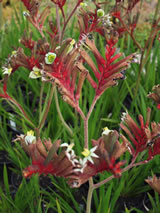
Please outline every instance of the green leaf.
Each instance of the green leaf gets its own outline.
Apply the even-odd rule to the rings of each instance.
[[[58,201],[58,199],[56,199],[56,202],[58,213],[62,213],[62,211],[60,205]]]

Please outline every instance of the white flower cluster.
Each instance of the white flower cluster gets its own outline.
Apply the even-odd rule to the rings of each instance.
[[[126,118],[127,114],[127,112],[123,112],[121,117],[121,121],[124,122]]]
[[[111,20],[112,17],[108,14],[104,15],[101,19],[102,23],[103,26],[108,27],[112,27],[113,23]]]
[[[76,157],[74,150],[72,149],[74,145],[73,143],[70,144],[64,143],[60,145],[60,147],[65,148],[66,148],[65,152],[67,157],[71,161],[73,166],[78,168],[76,168],[75,167],[74,172],[78,172],[83,173],[85,166],[86,168],[87,162],[88,161],[90,161],[93,165],[94,163],[92,159],[92,157],[97,158],[99,158],[98,155],[97,155],[94,153],[97,148],[97,146],[96,146],[89,150],[87,149],[83,149],[85,150],[81,153],[85,156],[82,160],[80,157],[79,161]]]

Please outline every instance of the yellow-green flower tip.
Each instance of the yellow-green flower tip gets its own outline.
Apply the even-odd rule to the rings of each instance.
[[[34,131],[32,130],[28,131],[27,132],[27,136],[31,136],[30,135],[34,136]]]
[[[104,10],[100,9],[98,9],[97,12],[97,16],[99,17],[103,17],[105,13],[104,14]]]
[[[45,63],[48,64],[52,64],[56,58],[56,54],[51,52],[48,52],[45,56]]]

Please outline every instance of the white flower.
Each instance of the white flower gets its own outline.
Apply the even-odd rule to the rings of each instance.
[[[35,135],[34,137],[34,133],[31,129],[30,131],[28,131],[26,136],[24,138],[26,145],[32,144],[35,143],[36,139]]]
[[[66,151],[65,152],[68,158],[68,159],[72,160],[75,156],[74,150],[72,149],[74,145],[74,143],[68,144],[69,143],[64,143],[59,146],[61,147],[66,147]]]
[[[28,131],[26,135],[22,134],[15,139],[14,142],[24,140],[24,142],[27,144],[25,145],[34,144],[36,141],[36,136],[35,138],[34,133],[31,129],[30,131]]]
[[[7,74],[9,77],[10,73],[11,75],[12,69],[9,65],[8,67],[2,67],[2,69],[3,75]]]
[[[29,78],[36,79],[41,77],[42,76],[41,71],[38,67],[34,66],[33,69],[34,70],[30,72],[29,77]]]
[[[23,11],[23,16],[26,17],[30,16],[29,12],[25,11]]]
[[[113,132],[113,130],[109,130],[108,127],[104,127],[103,129],[102,136],[106,135],[104,136],[106,136],[111,132]]]
[[[111,16],[108,14],[106,14],[106,15],[102,17],[102,23],[103,25],[111,27],[113,23],[111,20]]]
[[[85,157],[83,160],[82,164],[85,165],[87,161],[90,161],[93,165],[94,163],[92,159],[92,157],[97,158],[99,158],[99,156],[94,153],[97,148],[97,146],[93,147],[93,148],[89,150],[85,148],[83,152],[82,151],[82,155],[86,156]]]
[[[132,63],[136,63],[140,64],[141,58],[141,54],[135,53],[135,54],[132,59]]]
[[[56,57],[56,54],[51,52],[48,52],[45,56],[45,63],[48,64],[52,64],[54,61]]]
[[[123,112],[121,117],[121,121],[124,122],[126,118],[127,112]]]

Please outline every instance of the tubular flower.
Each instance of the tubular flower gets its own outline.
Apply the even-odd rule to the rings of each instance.
[[[73,107],[76,108],[78,107],[78,102],[84,81],[88,73],[89,72],[85,69],[82,70],[78,68],[81,64],[81,62],[77,62],[77,58],[79,57],[79,53],[78,48],[73,46],[75,41],[72,39],[67,39],[62,45],[62,46],[55,49],[56,54],[56,58],[52,64],[44,64],[44,79],[46,75],[47,82],[48,81],[55,82],[57,86],[59,91],[62,95],[63,100],[65,101]]]
[[[37,15],[41,0],[21,0],[25,6],[28,11],[30,12],[31,16],[36,16]]]
[[[71,146],[69,151],[66,146],[62,145],[62,150],[58,155],[57,152],[60,147],[60,140],[58,140],[52,144],[51,140],[46,140],[42,142],[40,138],[32,143],[26,143],[26,138],[27,136],[21,135],[17,137],[16,141],[20,141],[22,146],[24,149],[28,154],[32,160],[32,164],[22,171],[25,178],[30,177],[34,174],[39,174],[39,175],[43,174],[48,175],[46,174],[51,174],[57,176],[68,178],[73,175],[72,174],[74,169],[78,169],[82,167],[81,166],[79,162],[76,158],[76,157],[72,151],[72,147]]]
[[[114,22],[112,26],[115,32],[116,30],[120,36],[129,30],[132,35],[137,25],[138,17],[138,15],[137,14],[133,16],[132,21],[131,20],[129,17],[130,17],[130,13],[131,11],[136,5],[141,0],[134,0],[126,2],[123,1],[125,0],[119,0],[121,1],[117,1],[115,6],[111,14],[114,18]]]
[[[136,124],[136,122],[132,119],[128,113],[126,113],[125,118],[123,115],[123,120],[120,125],[120,126],[126,133],[129,137],[132,143],[133,144],[129,144],[129,143],[125,136],[123,134],[121,137],[124,142],[128,143],[128,149],[130,153],[134,156],[137,156],[138,153],[144,151],[144,150],[148,150],[148,160],[152,159],[154,156],[160,154],[160,124],[156,124],[155,122],[151,122],[151,124],[150,123],[150,115],[151,111],[149,107],[147,111],[147,117],[145,125],[144,122],[142,115],[139,115],[140,127]],[[151,125],[151,127],[150,129],[150,125]]]
[[[58,5],[61,10],[62,8],[66,2],[66,0],[51,0],[54,4]]]
[[[87,78],[88,80],[96,91],[96,95],[99,97],[106,89],[112,86],[117,85],[117,80],[120,79],[124,79],[124,73],[123,71],[127,69],[130,63],[135,62],[136,62],[135,59],[137,56],[135,53],[128,56],[123,59],[122,59],[117,62],[114,62],[118,59],[124,54],[121,53],[115,54],[116,50],[117,49],[113,46],[117,43],[118,39],[114,37],[109,40],[108,39],[108,44],[106,46],[105,59],[102,57],[95,45],[95,43],[87,38],[86,39],[85,43],[87,46],[93,53],[97,62],[97,67],[90,57],[86,51],[84,50],[81,51],[81,55],[82,57],[92,69],[96,78],[98,82],[98,83],[95,82],[89,74],[88,74]]]
[[[25,32],[23,36],[20,40],[20,43],[24,45],[25,47],[31,49],[29,50],[33,50],[33,49],[35,45],[35,41],[33,40],[32,39],[32,34],[31,32],[29,37],[27,37],[26,32]]]
[[[147,97],[150,98],[157,103],[157,109],[159,109],[160,111],[160,85],[155,85],[152,89],[153,93],[149,93]]]
[[[79,43],[80,45],[82,41],[83,43],[83,37],[84,35],[88,36],[88,37],[92,35],[91,33],[93,32],[97,32],[102,35],[104,35],[104,26],[103,24],[105,15],[103,15],[104,11],[101,9],[95,10],[95,12],[93,12],[87,8],[87,10],[83,8],[85,7],[83,6],[81,6],[79,10],[78,18],[78,22],[80,31]]]
[[[149,177],[145,180],[154,190],[160,194],[160,178],[157,178],[155,174],[153,177]]]
[[[78,187],[82,184],[89,180],[90,177],[94,176],[99,173],[106,171],[113,173],[115,177],[119,177],[121,174],[121,169],[120,167],[126,162],[120,162],[116,163],[116,161],[127,149],[126,144],[124,143],[120,144],[118,140],[118,133],[115,131],[111,131],[113,132],[109,132],[107,135],[100,137],[97,141],[93,140],[92,141],[93,148],[90,150],[83,150],[85,151],[81,153],[87,157],[83,158],[86,160],[80,160],[83,169],[81,170],[75,170],[74,175],[69,178],[68,182],[71,187]]]
[[[13,74],[15,70],[16,70],[20,67],[24,67],[30,71],[29,77],[35,79],[40,78],[45,81],[55,82],[57,86],[59,91],[62,95],[63,100],[78,110],[79,109],[78,105],[78,101],[81,93],[83,84],[88,74],[86,68],[82,69],[78,68],[81,66],[82,61],[79,60],[79,51],[75,44],[75,40],[70,38],[64,41],[61,46],[57,46],[57,40],[55,39],[53,40],[51,45],[43,39],[34,42],[33,44],[29,42],[25,36],[21,41],[25,46],[31,45],[29,48],[31,52],[30,56],[27,56],[24,52],[22,48],[18,48],[14,56],[9,57],[8,62],[4,67],[4,74],[9,73]]]

